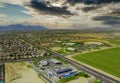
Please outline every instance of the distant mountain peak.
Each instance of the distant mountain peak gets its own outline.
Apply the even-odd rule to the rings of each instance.
[[[13,31],[26,30],[43,30],[48,29],[42,26],[31,26],[27,25],[29,26],[18,24],[15,25],[10,25],[4,26],[0,26],[0,31]]]

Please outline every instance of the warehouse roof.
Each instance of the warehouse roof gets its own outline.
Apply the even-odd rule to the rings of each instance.
[[[55,59],[50,59],[50,61],[56,64],[62,64],[59,60]]]
[[[73,70],[70,68],[64,68],[66,69],[62,69],[55,72],[58,74],[59,74],[71,71]]]

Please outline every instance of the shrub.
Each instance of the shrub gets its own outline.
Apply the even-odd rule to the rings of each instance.
[[[97,79],[96,80],[95,79],[93,83],[102,83],[102,81]]]
[[[79,72],[79,74],[77,75],[82,76],[87,78],[91,77],[89,75],[84,72]]]

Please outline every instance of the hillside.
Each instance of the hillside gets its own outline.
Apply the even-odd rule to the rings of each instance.
[[[14,25],[4,26],[0,26],[0,31],[11,31],[24,30],[43,30],[47,29],[47,28],[40,26],[27,26],[21,25],[17,24],[19,25]]]

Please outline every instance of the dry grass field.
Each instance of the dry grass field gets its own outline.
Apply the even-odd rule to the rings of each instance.
[[[45,83],[43,80],[38,77],[38,75],[32,68],[28,67],[29,63],[25,62],[17,62],[13,63],[6,63],[5,66],[6,69],[5,70],[6,74],[5,72],[5,83]]]

